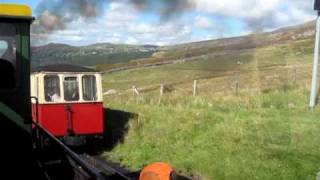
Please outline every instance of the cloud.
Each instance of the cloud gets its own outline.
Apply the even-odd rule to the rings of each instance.
[[[137,42],[139,42],[136,38],[129,36],[126,41],[125,43],[127,44],[131,44],[135,45],[139,43]]]
[[[112,0],[112,2],[125,2],[130,5],[131,5],[137,10],[141,12],[151,12],[157,14],[161,21],[166,21],[177,18],[178,17],[185,12],[192,9],[194,5],[194,4],[193,0],[160,0],[156,1],[152,0]]]
[[[238,1],[230,0],[219,1],[213,0],[176,0],[171,2],[163,1],[135,0],[112,0],[105,6],[97,8],[98,16],[91,10],[87,0],[76,0],[80,2],[86,2],[85,7],[89,7],[88,9],[81,10],[85,17],[95,17],[95,19],[77,17],[78,10],[75,15],[70,11],[63,10],[64,14],[58,13],[53,13],[52,9],[47,2],[42,6],[41,17],[32,25],[32,29],[33,44],[43,44],[49,42],[57,42],[68,43],[76,45],[81,45],[99,42],[123,43],[138,44],[151,44],[164,45],[181,43],[193,41],[206,40],[212,38],[227,37],[246,34],[253,31],[260,30],[269,30],[284,26],[298,24],[313,19],[315,14],[312,8],[312,0],[242,0]],[[171,12],[165,12],[162,10],[170,5]],[[47,29],[53,29],[52,34],[48,33]],[[60,20],[68,20],[66,24]],[[52,1],[63,2],[60,0],[49,0]],[[95,2],[103,2],[101,1],[95,0]],[[48,8],[44,8],[45,4]]]
[[[198,15],[198,17],[197,15],[194,19],[194,23],[195,27],[203,29],[207,29],[212,27],[212,23],[207,17]]]
[[[36,10],[39,20],[39,24],[43,30],[49,33],[55,30],[64,29],[67,25],[67,24],[79,19],[80,18],[86,19],[88,21],[94,19],[102,14],[104,9],[102,8],[105,1],[103,0],[71,0],[67,1],[61,0],[43,0],[38,3]]]
[[[109,4],[109,8],[105,16],[104,16],[107,22],[111,22],[109,21],[116,22],[126,22],[135,20],[137,17],[137,11],[134,10],[134,8],[123,3],[117,2],[112,2]]]
[[[194,0],[195,4],[195,9],[200,12],[211,14],[213,16],[220,16],[224,17],[237,18],[247,23],[248,26],[253,29],[257,29],[274,28],[278,26],[282,26],[288,24],[292,24],[293,22],[300,23],[304,21],[312,19],[312,0],[244,0],[240,1],[228,0],[221,1],[203,0]],[[282,7],[286,7],[285,9]]]

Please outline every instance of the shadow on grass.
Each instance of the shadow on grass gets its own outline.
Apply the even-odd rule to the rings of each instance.
[[[118,143],[123,143],[125,137],[129,129],[129,121],[134,121],[138,118],[138,114],[123,111],[106,108],[104,110],[104,130],[103,139],[98,139],[100,140],[95,139],[88,141],[86,146],[85,151],[91,154],[100,154],[104,152],[105,151],[109,151],[113,149]]]
[[[319,88],[316,95],[318,96],[316,96],[316,100],[315,104],[318,105],[319,104],[319,100],[320,96],[319,98],[320,92],[320,88]]]

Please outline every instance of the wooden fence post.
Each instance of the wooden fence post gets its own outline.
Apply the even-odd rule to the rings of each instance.
[[[197,86],[197,80],[194,80],[193,87],[193,96],[196,96]]]
[[[235,94],[238,95],[239,93],[240,85],[240,81],[239,83],[240,79],[240,75],[238,71],[234,73],[234,82],[232,83],[234,83],[232,87],[233,87]]]
[[[297,83],[297,68],[295,64],[294,69],[294,85],[298,84]]]
[[[133,97],[135,95],[139,95],[139,92],[135,86],[133,86],[132,89],[133,93]]]
[[[160,96],[162,96],[164,92],[164,84],[161,84],[160,89]]]
[[[237,81],[236,84],[236,94],[238,97],[239,93],[239,81]]]

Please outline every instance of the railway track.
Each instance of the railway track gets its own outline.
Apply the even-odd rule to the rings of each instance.
[[[35,124],[35,132],[34,134],[38,140],[34,147],[34,154],[38,161],[38,163],[44,175],[45,179],[54,180],[58,180],[62,179],[67,180],[130,180],[136,180],[139,176],[139,172],[132,172],[126,169],[122,168],[114,163],[105,160],[100,157],[96,156],[92,156],[87,154],[78,154],[76,153],[49,132],[43,128],[39,124]]]
[[[37,141],[34,145],[34,155],[38,162],[40,168],[42,172],[44,179],[49,180],[93,180],[139,180],[140,171],[133,172],[120,166],[117,164],[106,160],[98,156],[93,156],[86,153],[77,153],[75,152],[54,136],[40,125],[36,123],[34,125],[34,135]],[[170,179],[177,180],[191,180],[190,178],[174,173]]]
[[[96,168],[103,177],[107,179],[112,179],[127,180],[131,180],[138,179],[139,175],[139,172],[132,172],[119,166],[113,162],[107,161],[98,156],[93,156],[86,154],[82,154],[81,157],[83,159],[89,164]]]

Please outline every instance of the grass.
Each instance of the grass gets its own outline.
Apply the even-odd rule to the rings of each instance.
[[[312,57],[312,53],[310,49],[312,46],[312,41],[309,39],[287,43],[258,48],[250,51],[239,52],[235,54],[213,55],[209,55],[199,61],[195,61],[161,66],[152,68],[144,68],[119,72],[105,75],[103,79],[104,89],[115,89],[120,91],[129,89],[133,86],[139,87],[150,86],[150,85],[157,86],[162,83],[169,84],[175,84],[185,82],[189,83],[196,79],[212,79],[212,77],[226,77],[226,74],[233,76],[235,72],[240,71],[241,75],[246,74],[244,78],[245,86],[253,83],[247,80],[254,76],[255,80],[253,81],[260,81],[266,76],[274,74],[272,71],[276,71],[280,77],[288,77],[288,73],[292,74],[293,68],[298,69],[297,81],[302,83],[306,80],[310,79],[310,72]],[[217,86],[218,81],[210,84]],[[288,69],[284,71],[284,67],[288,67]],[[236,64],[239,62],[243,63],[240,65]]]
[[[205,179],[315,179],[315,175],[320,169],[320,136],[319,132],[320,126],[320,110],[311,113],[306,109],[307,91],[302,89],[280,90],[260,94],[259,96],[250,96],[243,94],[239,96],[219,97],[207,97],[203,96],[187,98],[183,96],[167,96],[159,103],[150,97],[130,98],[121,98],[116,101],[106,101],[106,106],[139,113],[138,119],[131,121],[130,129],[123,144],[119,144],[113,151],[104,153],[105,155],[133,169],[139,169],[145,165],[157,161],[163,161],[171,164],[184,174],[189,175],[199,175]]]
[[[157,161],[162,161],[170,163],[180,172],[187,175],[200,176],[205,179],[315,179],[317,173],[320,169],[320,110],[311,113],[307,108],[312,55],[310,38],[292,42],[257,48],[253,50],[232,54],[217,56],[208,56],[202,60],[162,66],[153,68],[144,68],[107,74],[103,78],[105,90],[112,89],[123,92],[133,86],[140,87],[156,87],[149,91],[143,92],[138,96],[132,96],[132,92],[119,95],[105,97],[105,106],[113,109],[117,109],[138,114],[136,118],[129,121],[129,129],[123,142],[117,145],[112,151],[103,153],[104,155],[133,169],[141,169],[144,165]],[[165,83],[173,89],[159,98],[159,83]],[[198,79],[198,92],[196,97],[191,97],[193,79]],[[234,83],[237,75],[239,76],[240,93],[237,97],[234,93]],[[238,61],[243,62],[239,67]]]

